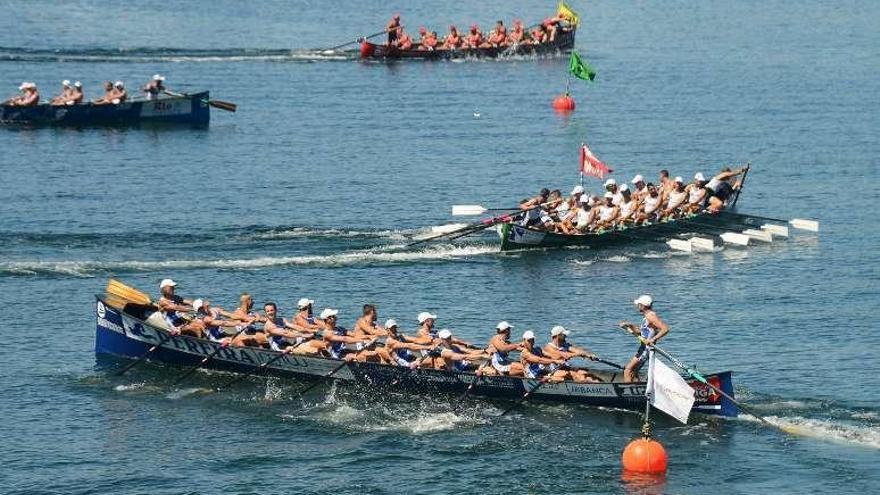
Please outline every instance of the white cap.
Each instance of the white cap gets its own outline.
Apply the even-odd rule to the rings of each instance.
[[[438,332],[438,337],[441,339],[448,339],[452,337],[452,332],[447,329],[443,329]]]
[[[531,340],[535,338],[535,336],[533,332],[531,331],[525,331],[522,336],[523,340]]]
[[[155,74],[154,76],[153,74],[152,80],[157,81],[164,81],[165,79],[165,77],[159,74]]]
[[[701,181],[705,182],[705,178],[703,174],[700,172],[699,172],[695,174],[694,179],[697,181]]]
[[[612,178],[610,178],[605,181],[604,186],[607,187],[612,185],[616,185],[616,181]]]
[[[508,330],[514,328],[513,326],[506,321],[502,321],[497,324],[496,329],[499,330]]]
[[[584,189],[582,186],[579,185],[574,187],[571,193],[572,195],[579,194],[583,194],[585,190]]]
[[[417,320],[419,323],[423,323],[428,319],[436,319],[438,315],[427,312],[422,312],[417,315]]]
[[[629,187],[625,184],[624,184],[620,186],[618,190],[622,193],[622,192],[629,191]]]
[[[592,207],[596,205],[597,201],[592,197],[588,199],[587,206]]]
[[[676,176],[674,180],[675,183],[681,183],[683,184],[684,182],[681,176]]]
[[[192,303],[193,311],[197,311],[204,305],[204,301],[203,300],[199,298],[200,299],[195,299]]]
[[[173,287],[177,286],[177,283],[171,279],[163,279],[160,283],[160,290],[161,288],[170,287],[168,286]]]
[[[124,88],[124,84],[123,81],[119,80],[114,83],[114,85],[115,87],[120,88]]]
[[[631,183],[634,184],[638,183],[639,182],[644,182],[644,178],[641,174],[637,174],[632,180]]]
[[[319,318],[323,320],[332,316],[336,316],[338,314],[338,310],[333,309],[329,308],[325,308],[320,314]]]
[[[387,328],[397,327],[398,325],[395,319],[388,319],[385,323],[384,327]]]
[[[580,197],[579,202],[582,203],[590,203],[592,199],[589,195],[584,194]]]
[[[77,88],[81,88],[82,87],[82,83],[79,81],[75,81],[73,84],[73,86]]]
[[[614,194],[609,191],[604,194],[604,198],[607,199],[613,199],[614,195]]]
[[[643,295],[633,301],[635,305],[651,306],[653,301],[650,295]]]
[[[558,336],[559,334],[563,334],[567,336],[571,333],[562,326],[557,326],[559,325],[552,327],[552,328],[550,332],[551,336],[554,337]]]
[[[62,81],[62,85],[66,87],[71,87],[71,83],[70,81],[65,79],[65,80]]]
[[[314,303],[314,301],[310,299],[306,298],[302,298],[298,300],[297,305],[299,309],[303,309]]]
[[[21,90],[28,89],[36,87],[34,83],[28,82],[22,82],[19,88]]]

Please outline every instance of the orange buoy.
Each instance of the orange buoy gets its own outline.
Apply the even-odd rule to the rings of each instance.
[[[660,443],[652,439],[643,437],[632,441],[626,446],[622,456],[622,464],[625,471],[637,473],[652,474],[658,474],[665,473],[667,469],[668,459],[665,449]]]
[[[361,58],[369,58],[373,56],[376,46],[364,39],[360,46],[360,54]]]
[[[575,102],[573,98],[567,93],[566,94],[558,96],[552,101],[552,105],[554,109],[558,111],[567,112],[575,110]]]

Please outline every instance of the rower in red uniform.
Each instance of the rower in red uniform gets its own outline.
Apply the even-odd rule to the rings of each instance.
[[[525,36],[525,32],[521,20],[515,19],[513,22],[513,28],[509,34],[507,40],[509,44],[517,44],[523,41]]]
[[[411,50],[413,46],[413,41],[410,35],[401,27],[399,37],[397,41],[397,47],[402,50]]]
[[[542,24],[531,31],[530,36],[531,34],[532,44],[540,44],[546,42],[548,39],[549,35],[546,30],[546,27]]]
[[[395,46],[397,42],[400,28],[402,27],[400,23],[400,14],[394,14],[389,22],[386,26],[387,38],[387,46]]]
[[[469,34],[465,37],[465,46],[468,48],[477,48],[484,44],[484,37],[477,24],[472,24],[470,28]]]
[[[433,32],[428,33],[421,42],[418,47],[419,50],[428,51],[434,51],[438,46],[438,37],[436,31],[431,31]]]
[[[449,33],[446,37],[443,44],[442,48],[447,49],[456,49],[461,47],[463,41],[455,25],[451,25],[449,29]]]
[[[419,35],[418,44],[422,44],[425,40],[428,35],[428,32],[425,26],[420,26],[418,31]]]
[[[507,31],[504,25],[502,20],[498,20],[494,30],[489,37],[487,41],[488,46],[495,47],[505,46],[507,43]]]

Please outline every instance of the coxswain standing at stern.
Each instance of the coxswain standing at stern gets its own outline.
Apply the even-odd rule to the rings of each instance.
[[[399,35],[399,31],[401,27],[400,21],[401,17],[400,14],[394,14],[389,22],[386,26],[387,38],[387,46],[396,46]]]
[[[637,309],[644,317],[639,327],[630,322],[622,321],[619,326],[629,331],[643,340],[635,355],[624,368],[624,382],[630,382],[636,381],[639,370],[647,360],[649,356],[649,348],[665,336],[669,331],[669,327],[656,313],[652,308],[653,301],[650,295],[643,295],[633,301]]]
[[[750,168],[747,166],[734,171],[729,168],[723,169],[721,173],[715,176],[707,183],[706,188],[709,193],[709,200],[707,209],[712,213],[717,213],[722,210],[735,191],[741,189],[742,185],[742,179],[738,179],[732,186],[730,180],[746,171]]]

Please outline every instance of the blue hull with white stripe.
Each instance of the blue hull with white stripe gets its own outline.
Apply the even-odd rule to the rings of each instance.
[[[165,330],[135,316],[143,314],[136,310],[121,311],[106,304],[101,297],[97,295],[95,352],[99,355],[108,355],[126,358],[139,358],[156,343],[161,346],[149,356],[149,360],[180,366],[195,365],[220,347],[218,343],[182,335],[172,336]],[[387,388],[415,393],[433,393],[462,394],[475,379],[479,380],[471,391],[470,395],[515,400],[539,384],[537,380],[516,377],[498,376],[478,378],[473,372],[459,372],[429,369],[412,369],[375,363],[349,363],[334,374],[332,379],[367,388]],[[562,402],[636,410],[644,408],[646,383],[622,383],[620,374],[612,371],[591,370],[604,379],[604,383],[577,383],[569,382],[546,384],[537,389],[530,397],[531,401]],[[313,380],[328,374],[340,365],[341,361],[318,357],[287,355],[264,368],[263,373],[279,376]],[[277,352],[260,348],[231,346],[223,349],[206,364],[205,368],[244,373],[256,373],[260,365],[278,356]],[[734,417],[738,412],[736,405],[696,381],[688,381],[697,392],[693,412]],[[709,382],[734,396],[731,371],[707,375]]]
[[[155,123],[186,124],[196,126],[207,126],[210,120],[209,91],[192,94],[175,96],[167,95],[154,100],[134,99],[119,104],[97,105],[90,103],[56,106],[45,104],[29,107],[0,106],[0,123],[7,124],[75,126],[102,126],[135,125],[143,123]]]

